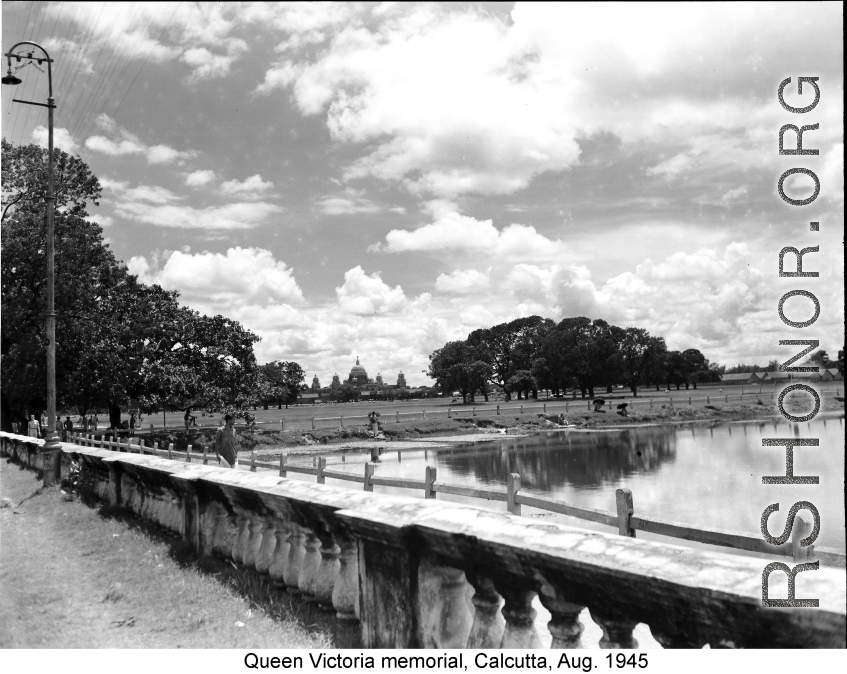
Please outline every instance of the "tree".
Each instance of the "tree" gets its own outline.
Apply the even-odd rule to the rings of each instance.
[[[635,328],[626,328],[623,332],[619,350],[619,356],[622,374],[627,385],[635,397],[637,394],[637,387],[644,381],[645,375],[656,360],[664,358],[667,351],[663,338],[651,336],[645,329]]]
[[[467,337],[467,344],[475,349],[478,359],[488,364],[491,368],[487,381],[503,390],[506,401],[511,399],[511,389],[508,384],[509,379],[519,370],[530,370],[533,362],[538,356],[545,334],[553,325],[553,321],[536,316],[531,316],[496,325],[491,328],[475,330]]]
[[[463,398],[463,403],[468,403],[468,396],[473,403],[476,391],[482,391],[487,402],[488,398],[486,383],[491,373],[491,366],[477,357],[477,350],[463,341],[452,341],[430,355],[430,365],[427,375],[436,380],[443,393],[448,394],[455,390],[459,391]]]
[[[147,407],[162,401],[183,408],[202,405],[245,404],[253,395],[255,363],[252,347],[259,338],[228,318],[203,316],[178,304],[178,293],[139,283],[115,258],[103,241],[101,227],[86,220],[85,205],[99,198],[100,185],[81,160],[56,151],[58,206],[55,214],[56,324],[56,378],[58,407],[75,406],[83,413],[93,406],[108,407],[112,426],[120,422],[120,406],[130,398],[140,398]],[[2,297],[2,400],[4,424],[9,422],[10,413],[23,420],[25,413],[45,409],[46,347],[43,334],[45,298],[45,230],[40,182],[47,154],[38,146],[15,147],[3,140]]]
[[[267,385],[261,396],[262,400],[272,402],[280,406],[284,404],[286,408],[296,401],[298,392],[305,381],[305,373],[298,363],[291,361],[274,361],[258,367]]]
[[[48,150],[37,145],[14,145],[3,138],[2,143],[2,220],[22,209],[44,213],[48,173]],[[98,180],[90,171],[89,167],[78,157],[72,156],[54,147],[53,158],[54,193],[56,211],[72,216],[85,217],[87,202],[98,205],[102,190]]]

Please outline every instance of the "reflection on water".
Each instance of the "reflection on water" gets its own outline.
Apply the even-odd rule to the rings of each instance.
[[[780,511],[770,516],[770,532],[780,535],[790,506],[801,499],[813,502],[821,514],[821,530],[816,545],[844,549],[844,438],[843,417],[793,426],[775,421],[709,427],[658,427],[594,433],[562,432],[517,439],[504,438],[490,443],[442,450],[391,452],[384,454],[376,469],[377,475],[423,478],[425,464],[437,466],[439,481],[474,486],[504,486],[508,473],[520,473],[523,489],[570,503],[615,512],[615,488],[626,487],[632,490],[636,513],[673,521],[758,534],[761,513],[769,504],[780,503]],[[785,474],[785,448],[761,447],[762,438],[791,437],[819,437],[821,446],[795,448],[794,475],[820,475],[820,485],[762,485],[761,476]],[[503,510],[504,503],[438,495],[444,498]],[[556,521],[607,531],[607,527],[549,514]],[[525,507],[524,515],[542,514]]]

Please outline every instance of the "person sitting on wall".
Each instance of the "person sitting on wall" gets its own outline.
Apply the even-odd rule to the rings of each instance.
[[[601,409],[605,404],[605,400],[601,398],[598,398],[591,401],[594,406],[594,412],[606,412]]]

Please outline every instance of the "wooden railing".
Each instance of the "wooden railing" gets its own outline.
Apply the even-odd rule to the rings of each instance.
[[[634,538],[638,531],[705,544],[770,555],[790,557],[795,561],[815,559],[828,566],[847,568],[847,554],[834,548],[817,546],[801,547],[799,542],[812,531],[812,522],[805,512],[798,513],[791,539],[782,545],[770,545],[760,535],[692,525],[636,515],[634,511],[634,497],[629,489],[616,489],[616,513],[583,507],[546,497],[533,495],[521,489],[520,474],[509,474],[504,488],[482,488],[438,482],[436,466],[426,466],[423,480],[375,475],[375,463],[379,461],[380,449],[372,445],[370,449],[373,463],[365,463],[361,474],[327,468],[326,457],[313,457],[313,466],[290,462],[286,453],[282,453],[277,463],[258,461],[254,451],[249,459],[239,459],[238,463],[254,471],[278,471],[279,477],[286,477],[288,473],[315,475],[317,483],[324,484],[327,478],[362,484],[364,491],[372,491],[374,486],[391,487],[422,491],[425,499],[435,499],[438,493],[505,502],[509,513],[520,516],[522,505],[604,525],[617,530],[619,534]],[[80,445],[133,453],[151,454],[171,459],[208,465],[218,463],[205,448],[200,452],[193,452],[190,444],[185,452],[175,451],[171,442],[167,449],[160,449],[157,442],[148,448],[140,438],[135,445],[128,438],[124,443],[117,438],[99,439],[81,434],[72,434],[71,441]]]
[[[334,611],[352,647],[512,648],[541,647],[532,605],[536,595],[551,616],[548,626],[554,648],[582,647],[582,610],[602,628],[601,648],[636,648],[633,627],[644,622],[658,641],[665,647],[845,647],[843,572],[824,568],[797,578],[797,598],[817,597],[818,608],[762,608],[763,561],[704,552],[533,520],[459,504],[341,489],[273,475],[62,443],[63,462],[77,462],[85,482],[98,497],[180,535],[201,554],[216,554],[271,578],[272,582]],[[27,442],[2,435],[2,453],[19,456]],[[770,599],[779,596],[775,584],[783,574],[774,574]]]

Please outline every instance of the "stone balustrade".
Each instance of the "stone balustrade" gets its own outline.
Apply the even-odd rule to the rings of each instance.
[[[555,524],[448,502],[348,490],[261,473],[63,444],[63,459],[76,461],[99,497],[184,537],[199,553],[220,556],[266,575],[278,586],[335,612],[339,622],[364,647],[491,648],[533,648],[543,646],[535,625],[534,597],[552,614],[548,626],[554,649],[583,647],[580,615],[585,607],[602,630],[601,648],[636,648],[633,627],[643,622],[664,647],[845,647],[845,585],[843,572],[825,568],[797,576],[797,598],[819,598],[819,608],[762,608],[763,560],[701,551]],[[27,454],[4,434],[3,453]],[[786,574],[776,572],[771,597],[784,596],[775,587]]]

